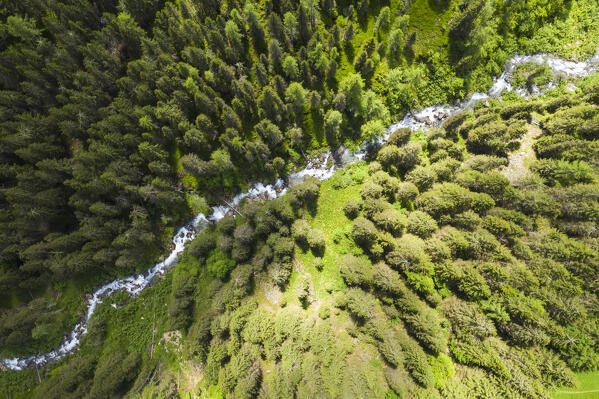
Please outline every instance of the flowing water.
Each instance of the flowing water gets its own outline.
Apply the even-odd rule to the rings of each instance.
[[[496,97],[505,91],[514,91],[523,97],[541,93],[538,89],[533,88],[532,93],[522,89],[515,90],[511,85],[512,75],[517,66],[525,63],[546,64],[558,75],[576,78],[586,76],[596,71],[599,66],[599,48],[597,54],[585,61],[579,62],[567,61],[550,54],[524,55],[516,55],[507,62],[506,68],[487,93],[475,93],[468,99],[453,105],[436,105],[417,111],[411,111],[400,121],[390,126],[379,141],[363,147],[354,153],[342,147],[335,153],[329,152],[310,161],[305,168],[288,176],[286,180],[279,179],[273,184],[265,185],[261,183],[254,183],[249,190],[234,197],[230,204],[214,206],[210,215],[199,214],[186,225],[180,228],[172,240],[174,247],[168,257],[143,273],[125,278],[115,280],[97,289],[86,299],[87,311],[85,317],[67,334],[58,348],[47,353],[21,358],[0,359],[0,365],[11,370],[21,370],[25,368],[43,366],[50,362],[56,361],[75,350],[86,333],[90,318],[103,299],[118,291],[125,291],[131,295],[137,295],[150,284],[155,276],[164,274],[176,261],[184,249],[185,244],[210,223],[220,220],[245,198],[259,200],[274,199],[284,194],[288,188],[302,181],[307,175],[322,180],[330,178],[336,171],[349,163],[363,159],[371,149],[385,142],[393,131],[400,128],[409,128],[414,131],[438,125],[448,117],[473,106],[479,101]],[[547,88],[555,87],[555,82],[551,82]],[[337,162],[329,162],[330,158],[334,158]]]

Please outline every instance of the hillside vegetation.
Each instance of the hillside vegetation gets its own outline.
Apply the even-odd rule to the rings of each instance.
[[[47,371],[40,371],[44,381],[30,393],[34,398],[95,397],[176,397],[184,391],[209,397],[283,397],[542,398],[557,387],[576,387],[575,373],[599,368],[599,302],[596,296],[599,240],[596,227],[599,219],[598,77],[581,82],[582,90],[571,94],[556,89],[542,101],[523,101],[510,95],[449,118],[441,127],[416,136],[405,130],[396,131],[372,159],[349,166],[324,183],[309,178],[275,201],[246,203],[237,217],[226,217],[191,241],[180,264],[168,277],[136,299],[118,294],[102,305],[79,352]],[[510,153],[517,150],[531,123],[539,123],[542,133],[533,144],[535,157],[522,179],[511,182],[503,175]]]
[[[237,214],[212,225],[188,245],[177,267],[136,299],[121,292],[106,299],[92,319],[80,350],[55,364],[22,372],[0,371],[0,393],[7,397],[42,398],[283,397],[542,398],[558,387],[576,387],[574,373],[599,369],[597,270],[599,266],[599,77],[574,82],[561,77],[557,87],[538,99],[522,100],[512,92],[448,119],[441,127],[417,132],[399,130],[367,160],[349,166],[324,183],[310,178],[274,201],[244,203]],[[7,0],[0,9],[0,357],[28,356],[53,349],[83,315],[86,292],[113,279],[145,270],[167,252],[174,229],[199,212],[205,212],[255,181],[272,181],[304,166],[310,156],[344,145],[352,148],[381,136],[389,125],[411,109],[463,99],[473,92],[487,89],[513,54],[547,51],[579,60],[594,54],[599,40],[599,5],[593,0],[450,1],[446,0],[306,0],[216,1],[106,0]],[[555,78],[547,67],[521,64],[511,84],[518,88],[544,87]]]

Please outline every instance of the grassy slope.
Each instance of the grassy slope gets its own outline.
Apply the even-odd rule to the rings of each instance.
[[[577,389],[567,387],[556,390],[552,395],[553,399],[599,399],[599,370],[594,372],[578,373],[576,375],[579,385]]]

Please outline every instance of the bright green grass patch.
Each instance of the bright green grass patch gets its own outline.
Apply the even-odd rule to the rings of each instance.
[[[410,18],[409,27],[409,33],[416,32],[416,41],[413,48],[415,55],[424,54],[433,51],[441,51],[445,54],[448,41],[448,22],[454,13],[450,10],[449,1],[441,1],[439,6],[435,5],[433,1],[427,0],[415,0],[409,9],[408,14]]]
[[[560,388],[551,394],[552,399],[599,399],[599,370],[594,372],[576,373],[576,378],[579,384],[578,388],[572,388],[566,387]]]
[[[336,235],[340,235],[343,230],[351,226],[351,221],[344,215],[343,206],[349,198],[360,198],[360,178],[345,187],[339,187],[339,176],[348,173],[344,170],[338,172],[333,178],[322,183],[318,203],[318,210],[314,217],[308,217],[311,227],[323,231],[325,235],[326,248],[323,259],[323,271],[318,271],[315,266],[315,257],[310,251],[304,252],[300,249],[296,248],[296,257],[306,273],[311,275],[314,293],[314,299],[318,300],[328,296],[328,292],[343,289],[345,285],[339,273],[339,263],[342,255],[350,251],[360,251],[355,245],[348,246],[344,241],[336,243],[334,239]],[[349,166],[353,176],[367,175],[367,167],[365,163]],[[294,276],[292,276],[290,288],[293,289]]]

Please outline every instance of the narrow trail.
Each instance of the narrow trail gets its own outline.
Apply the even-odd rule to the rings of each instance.
[[[514,152],[509,155],[509,162],[507,167],[503,169],[502,174],[509,179],[512,185],[520,181],[530,173],[529,167],[532,162],[537,159],[533,147],[536,138],[537,138],[542,134],[542,130],[536,125],[530,123],[527,127],[527,133],[522,137],[520,149]]]
[[[595,390],[577,391],[557,391],[554,393],[559,394],[568,394],[572,395],[577,394],[598,393],[599,393],[599,389],[593,389]]]

